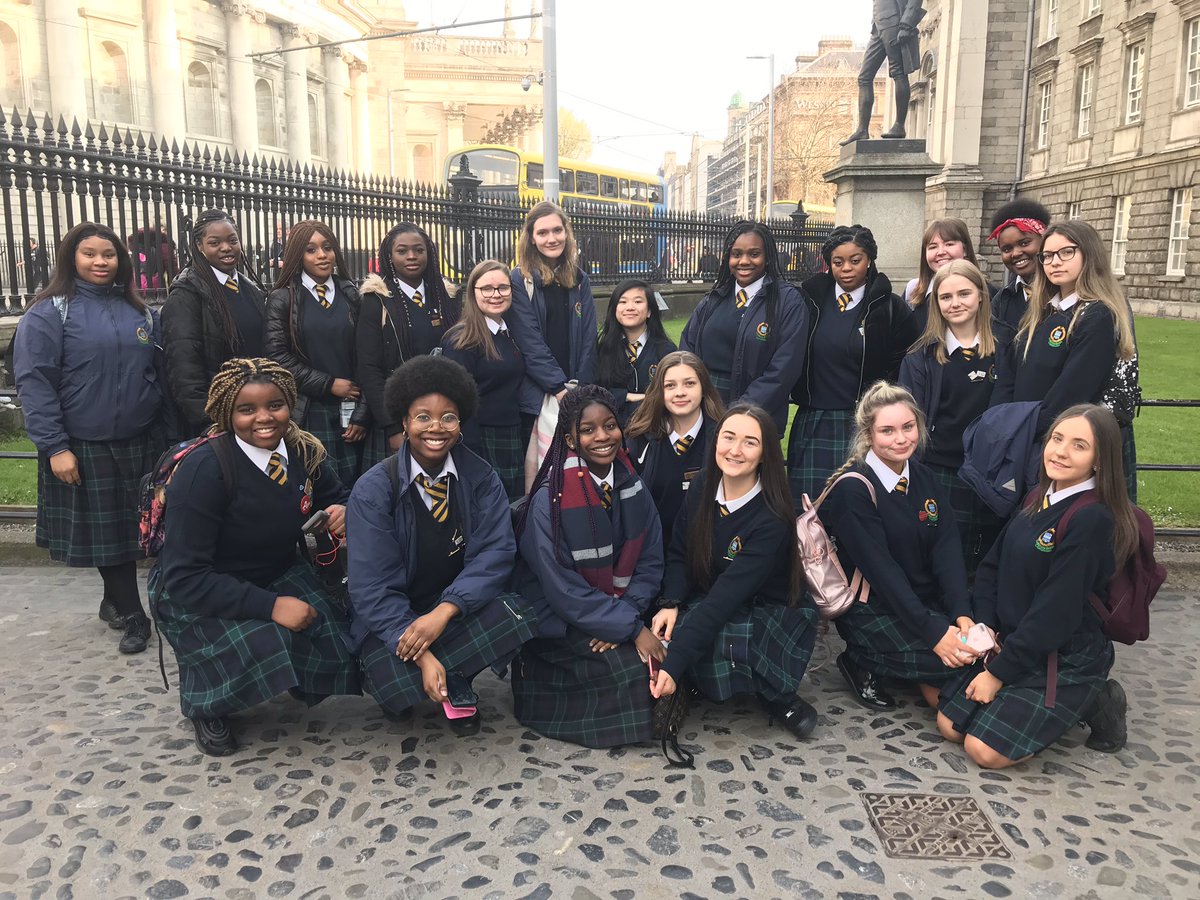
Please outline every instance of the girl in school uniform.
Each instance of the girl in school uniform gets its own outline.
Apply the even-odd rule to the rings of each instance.
[[[956,669],[974,660],[974,654],[964,648],[963,638],[973,624],[959,534],[948,494],[928,468],[912,457],[926,441],[924,416],[907,389],[879,381],[868,389],[857,407],[854,443],[847,461],[829,479],[831,489],[820,510],[821,519],[836,542],[839,560],[848,577],[859,570],[870,587],[868,601],[856,603],[835,622],[848,648],[838,658],[839,668],[860,703],[870,709],[889,710],[896,704],[880,683],[882,677],[917,683],[929,707],[937,707],[937,686],[951,680]],[[860,478],[836,479],[850,471],[870,481],[874,495]]]
[[[323,588],[310,563],[297,553],[304,523],[319,509],[327,511],[329,532],[339,540],[344,534],[346,488],[339,482],[321,443],[290,419],[298,391],[290,373],[273,360],[254,358],[227,360],[213,381],[206,407],[212,423],[210,441],[181,458],[165,491],[169,522],[159,561],[149,578],[151,605],[160,629],[174,649],[179,666],[181,711],[193,724],[197,746],[205,754],[224,757],[239,748],[229,717],[286,691],[311,706],[333,694],[359,694],[357,671],[345,639],[348,623],[345,613]]]
[[[1073,221],[1052,225],[1044,234],[1041,254],[1042,276],[1035,281],[1029,304],[1010,349],[1008,363],[999,370],[991,405],[1008,402],[1041,401],[1036,435],[1040,441],[1052,421],[1066,408],[1077,403],[1102,403],[1111,407],[1121,426],[1125,477],[1131,499],[1136,500],[1136,453],[1132,425],[1138,370],[1132,311],[1111,271],[1109,257],[1095,229],[1082,221]]]
[[[768,410],[781,433],[786,425],[789,392],[804,369],[806,356],[804,338],[808,324],[808,313],[798,291],[783,280],[775,240],[768,228],[760,223],[745,221],[737,223],[726,236],[716,283],[691,316],[681,336],[680,349],[693,352],[703,360],[724,403],[749,402]]]
[[[653,618],[652,631],[670,646],[665,660],[650,688],[656,699],[674,694],[683,678],[689,676],[708,699],[720,703],[739,693],[756,693],[772,716],[800,740],[810,736],[818,718],[814,708],[796,695],[817,637],[817,610],[805,597],[795,534],[795,515],[777,431],[769,414],[751,404],[736,404],[716,424],[715,448],[709,448],[704,476],[689,493],[672,538],[660,609]]]
[[[610,390],[619,405],[622,426],[626,425],[645,397],[661,359],[677,348],[664,331],[661,315],[651,287],[646,282],[631,279],[620,282],[611,294],[597,350],[599,372],[597,382]]]
[[[906,286],[904,297],[912,309],[919,333],[925,331],[930,306],[934,300],[931,291],[933,277],[945,265],[955,260],[964,259],[977,266],[978,264],[968,226],[962,219],[952,217],[932,221],[922,236],[918,278],[911,279]]]
[[[1006,323],[1014,332],[1020,328],[1034,284],[1040,273],[1039,255],[1042,247],[1042,239],[1051,221],[1050,212],[1041,204],[1030,199],[1022,198],[1003,205],[992,218],[989,240],[996,242],[1003,264],[1013,277],[993,298],[993,313],[996,318]]]
[[[377,274],[368,275],[361,285],[361,308],[356,327],[356,382],[368,407],[373,425],[364,441],[363,471],[398,449],[403,441],[403,425],[387,418],[384,388],[388,377],[405,361],[429,353],[439,345],[447,329],[458,321],[460,305],[449,296],[442,278],[438,249],[427,233],[415,224],[405,222],[394,227],[384,238],[379,249]]]
[[[293,417],[297,424],[319,439],[326,449],[329,463],[345,486],[352,486],[359,472],[361,448],[370,414],[353,379],[355,368],[355,327],[361,300],[356,286],[339,274],[347,271],[336,237],[324,223],[308,219],[291,227],[277,282],[278,286],[267,300],[265,340],[266,355],[290,370],[300,391]]]
[[[389,378],[385,395],[390,420],[401,423],[406,440],[398,452],[362,476],[352,492],[347,515],[349,584],[352,609],[351,646],[361,659],[364,686],[389,717],[402,716],[424,697],[443,704],[449,700],[448,676],[470,680],[488,666],[501,670],[533,634],[534,616],[518,596],[502,593],[512,573],[515,549],[509,505],[501,481],[490,465],[461,442],[462,424],[473,419],[479,400],[473,379],[461,365],[437,355],[410,359]],[[478,733],[482,719],[478,713],[448,720],[450,729],[459,736]]]
[[[909,306],[892,292],[890,280],[876,268],[877,246],[872,232],[861,225],[836,227],[821,248],[828,272],[810,278],[801,286],[809,314],[805,366],[791,395],[798,407],[789,437],[788,464],[794,500],[798,505],[803,494],[816,498],[830,473],[845,460],[850,447],[856,407],[866,388],[877,380],[895,381],[903,358],[920,333]]]
[[[133,265],[128,251],[110,227],[82,222],[63,237],[50,281],[21,318],[14,338],[13,369],[27,433],[39,452],[36,542],[57,562],[99,569],[104,586],[98,617],[123,633],[118,648],[124,654],[144,651],[151,632],[138,590],[136,561],[144,556],[138,545],[139,482],[164,449],[172,415],[157,349],[160,336],[157,319],[133,290]]]
[[[496,260],[486,260],[475,267],[468,277],[463,294],[461,319],[443,338],[441,350],[445,357],[461,364],[473,377],[479,396],[479,413],[463,426],[463,440],[468,447],[490,463],[500,478],[509,499],[515,501],[524,495],[523,461],[524,457],[518,395],[525,373],[525,361],[504,318],[512,304],[512,290],[508,267]]]
[[[652,729],[647,659],[663,660],[664,646],[643,623],[643,617],[659,592],[663,574],[662,532],[652,500],[622,448],[617,405],[612,395],[599,386],[585,385],[568,391],[562,400],[556,434],[517,527],[520,558],[515,584],[534,610],[538,621],[537,636],[523,647],[514,669],[512,683],[516,716],[525,725],[551,738],[600,748],[650,740]]]
[[[1052,423],[1044,449],[1041,479],[1025,509],[1011,518],[978,572],[972,600],[974,618],[995,630],[999,649],[962,671],[942,690],[937,725],[944,738],[963,745],[968,756],[982,768],[1003,769],[1044,750],[1082,720],[1091,730],[1086,746],[1102,752],[1116,752],[1125,745],[1127,700],[1120,684],[1108,678],[1115,654],[1088,599],[1092,594],[1105,598],[1113,572],[1137,549],[1138,530],[1123,482],[1120,427],[1108,409],[1084,403],[1067,409]],[[1074,510],[1067,528],[1060,525],[1068,510]]]
[[[210,424],[205,412],[209,386],[224,362],[233,357],[262,357],[264,345],[265,290],[251,269],[234,220],[225,211],[213,209],[200,213],[190,231],[191,264],[172,282],[162,314],[168,380],[173,398],[179,410],[181,431],[184,437],[200,436]]]
[[[947,494],[956,513],[968,575],[972,575],[999,532],[1002,522],[957,474],[964,460],[963,435],[967,427],[988,407],[995,379],[998,358],[1002,363],[1005,355],[997,350],[1012,340],[1005,324],[992,320],[987,284],[980,269],[963,258],[947,263],[933,278],[926,330],[902,363],[898,383],[909,390],[924,415],[929,439],[920,458]]]
[[[716,424],[724,414],[724,407],[703,363],[696,354],[686,351],[675,351],[664,356],[642,402],[625,432],[629,456],[653,499],[662,526],[664,551],[670,547],[672,529],[691,484],[702,471],[708,458]]]

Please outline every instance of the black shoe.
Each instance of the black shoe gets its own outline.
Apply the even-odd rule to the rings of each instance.
[[[1127,730],[1126,717],[1128,705],[1124,690],[1118,682],[1110,679],[1106,683],[1090,715],[1086,717],[1086,723],[1092,731],[1085,743],[1088,748],[1099,752],[1114,753],[1124,748],[1127,740]]]
[[[817,712],[813,706],[797,696],[789,703],[785,701],[765,701],[768,712],[772,721],[777,722],[786,728],[799,740],[807,739],[813,732],[817,723],[818,716]]]
[[[879,711],[889,711],[896,708],[895,700],[882,688],[879,680],[875,675],[860,668],[850,661],[848,654],[844,652],[837,657],[837,665],[859,702],[866,708]]]
[[[477,709],[473,715],[466,717],[447,720],[451,732],[457,736],[464,737],[478,734],[481,728],[481,716]]]
[[[190,720],[194,726],[196,746],[205,754],[212,756],[225,756],[236,752],[238,748],[228,721],[224,718],[213,718],[195,717]]]
[[[116,606],[109,599],[103,599],[99,608],[98,616],[101,621],[107,623],[112,630],[120,630],[124,629],[126,617],[119,613]]]
[[[129,615],[124,622],[124,634],[119,643],[119,651],[124,654],[131,654],[143,652],[146,648],[151,634],[151,626],[149,618],[144,615]]]

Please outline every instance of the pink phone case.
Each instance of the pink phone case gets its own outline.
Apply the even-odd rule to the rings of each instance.
[[[448,719],[457,719],[469,717],[476,714],[477,707],[471,707],[457,708],[451,705],[448,701],[443,701],[443,707],[445,714]]]
[[[967,636],[966,647],[977,653],[982,653],[994,649],[996,645],[990,629],[984,623],[977,623],[968,630]]]

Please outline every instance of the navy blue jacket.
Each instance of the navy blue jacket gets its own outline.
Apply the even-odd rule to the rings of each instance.
[[[351,607],[350,649],[357,651],[372,633],[388,648],[396,647],[403,633],[417,617],[407,596],[409,574],[418,567],[415,511],[409,476],[410,452],[406,445],[399,452],[399,481],[397,495],[393,495],[385,461],[376,465],[358,479],[351,494],[346,513],[349,587]],[[460,443],[450,452],[459,476],[454,479],[449,504],[461,518],[466,545],[463,569],[437,601],[453,603],[464,616],[485,606],[501,593],[512,574],[516,548],[507,496],[498,475],[487,462]]]
[[[806,339],[809,328],[809,315],[800,293],[790,284],[780,282],[774,334],[770,335],[766,321],[766,302],[768,279],[742,315],[736,338],[730,395],[731,403],[744,400],[762,407],[773,417],[781,435],[785,431],[790,391],[805,369]],[[705,323],[718,303],[732,302],[736,284],[732,280],[720,293],[710,292],[695,309],[682,333],[679,348],[704,358],[702,339]]]
[[[71,301],[50,298],[34,304],[21,318],[14,341],[14,373],[28,436],[42,454],[51,455],[69,449],[70,438],[93,441],[124,440],[140,434],[163,415],[166,395],[161,368],[161,333],[157,314],[151,313],[152,333],[148,333],[146,314],[131,306],[117,289],[96,287],[80,281]],[[66,313],[65,322],[59,308],[64,302]]]
[[[595,302],[587,275],[581,271],[577,273],[579,280],[569,292],[569,302],[574,313],[570,319],[570,337],[571,371],[564,373],[555,361],[544,336],[546,325],[546,306],[540,278],[532,272],[533,296],[528,296],[523,271],[518,267],[512,270],[510,278],[513,287],[512,304],[504,318],[526,362],[526,376],[520,391],[520,404],[522,412],[535,415],[540,412],[545,393],[557,393],[571,379],[581,384],[594,383],[597,373],[596,349],[597,329]]]
[[[1007,518],[1032,486],[1037,484],[1042,464],[1036,440],[1041,403],[1035,401],[1001,403],[986,410],[964,433],[964,462],[958,474],[997,516]]]

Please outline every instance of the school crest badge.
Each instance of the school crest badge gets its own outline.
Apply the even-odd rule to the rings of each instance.
[[[311,478],[305,482],[302,496],[300,502],[300,510],[303,516],[309,516],[313,505],[312,500],[313,484]]]
[[[1050,347],[1057,348],[1061,346],[1065,340],[1066,334],[1066,328],[1060,325],[1053,328],[1048,337],[1048,343]]]
[[[648,369],[648,375],[651,380],[655,377],[658,368],[658,364],[652,364]]]
[[[150,343],[150,338],[145,326],[139,326],[136,330],[136,335],[137,339],[140,343],[145,345]]]
[[[929,498],[924,502],[923,507],[918,514],[919,521],[936,524],[938,520],[939,514],[938,506],[936,500]]]
[[[577,301],[575,305],[575,315],[580,318],[582,314],[582,307],[581,302]]]
[[[1055,532],[1055,528],[1049,528],[1042,532],[1035,541],[1035,545],[1037,550],[1048,553],[1054,551]]]
[[[741,551],[743,545],[740,536],[735,536],[729,544],[724,559],[732,561],[735,556]]]
[[[756,336],[759,341],[763,341],[767,340],[769,333],[769,323],[763,322],[756,327]]]

